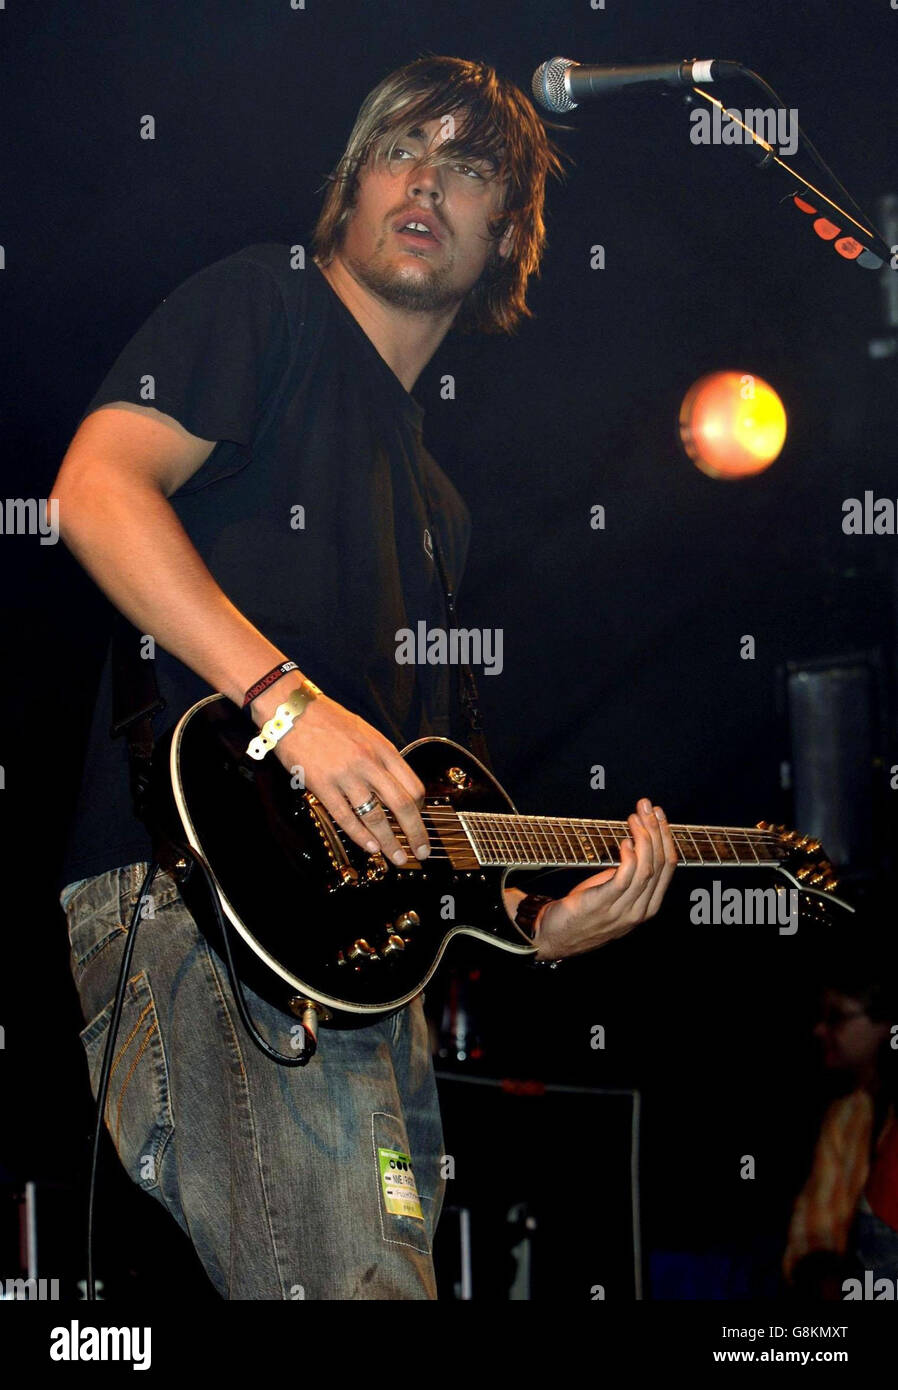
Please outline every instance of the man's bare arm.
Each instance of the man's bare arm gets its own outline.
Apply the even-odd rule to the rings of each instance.
[[[288,657],[301,662],[301,654],[281,652],[234,606],[211,575],[167,498],[199,469],[216,444],[192,435],[172,418],[152,408],[118,402],[89,414],[74,435],[50,494],[58,500],[60,533],[71,551],[111,601],[133,624],[239,706],[249,685]],[[402,852],[383,810],[362,819],[351,810],[374,794],[395,813],[414,851],[429,844],[417,807],[423,799],[424,786],[387,739],[366,722],[325,695],[313,701],[274,752],[286,767],[302,765],[307,785],[357,844],[396,856]],[[253,718],[263,724],[302,676],[292,672],[252,703]]]
[[[142,632],[151,633],[163,647],[239,704],[248,685],[264,671],[286,658],[232,606],[204,564],[166,498],[194,474],[215,448],[215,442],[196,438],[173,419],[154,409],[117,403],[88,415],[72,440],[51,492],[59,501],[59,531],[71,551],[109,598]]]

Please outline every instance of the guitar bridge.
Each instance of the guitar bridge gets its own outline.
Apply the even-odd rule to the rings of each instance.
[[[343,885],[358,883],[359,873],[350,863],[344,847],[336,832],[333,823],[316,796],[310,792],[306,796],[307,805],[327,851],[332,866]]]

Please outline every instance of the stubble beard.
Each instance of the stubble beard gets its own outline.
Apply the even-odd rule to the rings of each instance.
[[[394,306],[412,312],[437,312],[457,308],[470,293],[474,286],[462,290],[452,283],[453,267],[451,263],[431,269],[422,277],[405,276],[396,264],[379,262],[378,256],[387,241],[384,237],[377,245],[373,254],[367,261],[347,257],[347,264],[358,281],[373,293]]]

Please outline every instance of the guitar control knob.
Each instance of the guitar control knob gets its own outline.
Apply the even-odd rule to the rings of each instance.
[[[406,932],[415,928],[420,925],[420,919],[417,913],[413,909],[400,914],[396,919],[394,923],[397,932]]]
[[[359,939],[354,942],[352,947],[347,954],[348,959],[355,962],[375,960],[380,958],[372,946],[364,939]]]
[[[406,943],[402,937],[394,933],[389,933],[386,943],[382,950],[383,957],[387,957],[392,955],[405,949]]]

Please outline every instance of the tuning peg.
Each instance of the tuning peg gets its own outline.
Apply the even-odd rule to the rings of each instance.
[[[800,880],[806,880],[813,871],[811,866],[807,865],[801,865],[796,871],[796,877]]]
[[[814,839],[810,839],[806,847],[809,852],[817,854],[821,850],[822,846],[819,840]]]
[[[816,885],[822,882],[826,875],[821,871],[817,871],[811,875],[809,881],[812,885]]]
[[[764,820],[760,820],[762,821],[757,822],[757,828],[764,831],[771,829],[770,823]]]

